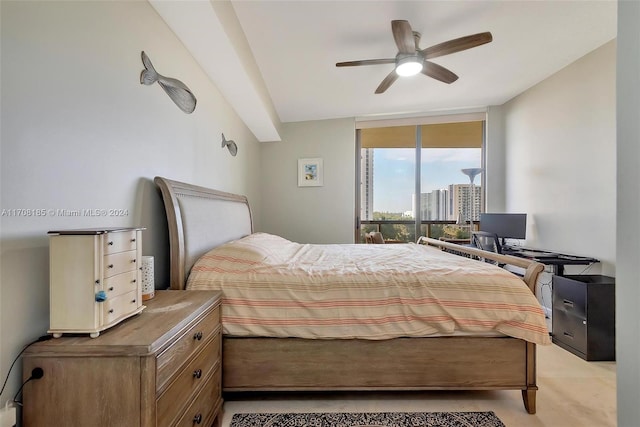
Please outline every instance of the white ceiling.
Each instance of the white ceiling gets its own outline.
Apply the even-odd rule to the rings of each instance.
[[[463,1],[361,1],[232,1],[231,18],[228,9],[223,14],[218,1],[204,2],[216,15],[227,36],[194,37],[187,42],[175,20],[188,1],[172,2],[173,8],[160,14],[201,64],[208,61],[203,52],[210,52],[215,61],[208,68],[227,69],[226,73],[206,71],[254,132],[260,125],[250,124],[256,114],[271,122],[273,132],[257,139],[264,140],[277,139],[277,121],[284,122],[338,118],[428,113],[500,105],[612,39],[616,37],[616,0],[583,1],[493,1],[485,0]],[[447,40],[485,31],[492,32],[493,41],[488,44],[432,60],[457,74],[460,79],[449,85],[422,75],[398,79],[384,94],[375,95],[374,91],[383,78],[393,69],[393,65],[382,65],[336,68],[335,62],[364,59],[393,58],[397,51],[391,31],[391,21],[395,19],[405,19],[423,36],[419,47],[424,48]],[[235,56],[222,55],[218,52],[223,44],[235,48]],[[162,1],[150,0],[156,9]],[[267,119],[269,108],[275,112]],[[191,29],[195,27],[192,21],[187,20]],[[247,91],[257,95],[247,97]]]

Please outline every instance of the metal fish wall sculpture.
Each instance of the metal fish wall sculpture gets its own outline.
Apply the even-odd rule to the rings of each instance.
[[[232,156],[236,156],[237,152],[237,147],[236,143],[232,140],[226,140],[226,139],[223,133],[222,136],[222,148],[223,148],[227,147],[229,151]]]
[[[197,100],[194,95],[186,85],[177,79],[169,78],[161,75],[156,71],[147,55],[142,50],[142,61],[145,68],[141,73],[140,78],[140,83],[146,85],[151,85],[157,81],[159,84],[177,106],[183,111],[188,114],[192,113],[195,109]]]

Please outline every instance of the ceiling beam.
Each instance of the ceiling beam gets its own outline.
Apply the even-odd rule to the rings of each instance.
[[[259,141],[281,141],[279,129],[281,124],[277,114],[233,8],[230,2],[190,1],[186,2],[178,1],[149,0],[149,2],[180,40],[250,130]]]

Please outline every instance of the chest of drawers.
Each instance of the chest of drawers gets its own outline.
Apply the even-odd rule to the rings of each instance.
[[[553,276],[553,307],[552,320],[553,342],[557,345],[588,361],[610,361],[615,360],[615,279],[612,277],[596,275]]]
[[[26,381],[34,368],[40,367],[44,373],[42,378],[28,382],[23,389],[23,426],[100,426],[109,427],[209,426],[217,420],[222,406],[221,389],[221,337],[219,293],[211,291],[159,291],[139,316],[122,322],[94,339],[87,337],[64,337],[32,345],[25,351],[23,359],[23,373]]]
[[[125,228],[123,229],[93,229],[54,231],[50,232],[50,332],[57,338],[64,333],[87,333],[96,338],[100,332],[142,311],[141,278],[142,228]]]

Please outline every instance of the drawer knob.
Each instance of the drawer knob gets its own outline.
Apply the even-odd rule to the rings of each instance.
[[[109,241],[108,244],[108,245],[113,246],[114,242],[113,241]]]
[[[136,279],[134,279],[133,278],[132,283],[136,283]]]
[[[131,262],[131,263],[135,263],[136,261],[136,259],[132,259]]]
[[[202,370],[200,369],[196,369],[193,373],[193,377],[197,379],[200,379],[202,375]]]
[[[106,267],[111,268],[115,267],[114,266],[113,264],[110,264]]]
[[[573,307],[574,305],[573,301],[568,300],[564,299],[563,302],[564,305],[568,307]]]
[[[133,238],[132,237],[131,242],[136,242],[136,240],[137,239]]]
[[[136,299],[134,299],[130,302],[135,303],[136,303]]]
[[[193,337],[195,341],[196,340],[200,341],[202,339],[203,335],[201,331],[200,331],[196,333],[195,333]]]
[[[196,414],[198,415],[194,416],[193,421],[194,424],[201,424],[202,420],[202,415],[200,414]]]
[[[114,289],[114,287],[109,287],[108,289],[109,291],[113,291]]]
[[[112,314],[114,311],[114,309],[110,309],[108,312]]]

